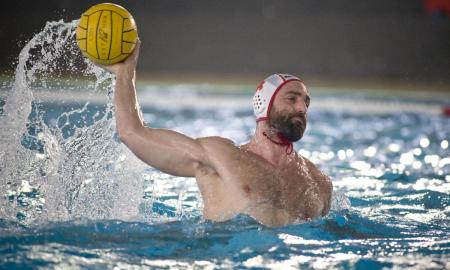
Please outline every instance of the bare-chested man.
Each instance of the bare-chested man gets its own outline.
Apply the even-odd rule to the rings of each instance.
[[[310,97],[304,83],[295,76],[283,74],[275,74],[269,77],[259,85],[253,99],[257,125],[253,138],[246,144],[238,146],[226,138],[218,137],[192,138],[171,130],[150,128],[144,125],[136,95],[135,82],[135,71],[139,53],[140,41],[136,49],[126,62],[104,67],[116,75],[115,97],[117,130],[120,138],[136,156],[151,166],[172,175],[196,178],[204,203],[204,218],[216,221],[224,221],[232,218],[240,213],[247,214],[267,226],[280,226],[325,215],[329,212],[332,189],[332,185],[328,177],[316,168],[314,164],[293,150],[292,143],[301,139],[307,124],[306,116],[310,101]]]

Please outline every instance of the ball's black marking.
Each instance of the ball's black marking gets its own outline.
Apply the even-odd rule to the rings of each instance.
[[[97,53],[98,57],[96,57],[100,60],[102,60],[99,53],[98,48],[98,33],[100,22],[102,15],[103,11],[104,10],[100,11],[100,14],[98,18],[96,31],[95,35],[96,41],[95,39],[96,47],[95,45]]]
[[[110,26],[111,32],[110,32],[109,49],[107,58],[110,59],[111,49],[113,37],[113,31],[114,33],[113,28],[114,30],[113,26],[112,11],[110,11]]]

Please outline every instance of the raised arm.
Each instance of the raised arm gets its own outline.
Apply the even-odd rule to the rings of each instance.
[[[124,62],[108,66],[102,67],[116,74],[115,97],[114,95],[117,128],[120,140],[139,158],[151,166],[171,175],[193,177],[195,174],[195,167],[200,164],[207,165],[209,163],[199,140],[196,140],[177,132],[169,130],[149,128],[144,126],[142,115],[137,99],[135,84],[136,72],[135,72],[139,54],[140,44],[139,40],[133,53]]]

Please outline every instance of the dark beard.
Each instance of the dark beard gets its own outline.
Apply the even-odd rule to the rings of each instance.
[[[278,112],[273,111],[269,118],[271,126],[276,129],[276,131],[280,133],[284,138],[292,142],[296,142],[302,138],[306,127],[306,118],[305,114],[290,114],[284,111]],[[301,121],[293,118],[295,117],[300,117]]]

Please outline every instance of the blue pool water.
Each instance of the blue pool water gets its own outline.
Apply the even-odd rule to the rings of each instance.
[[[58,58],[69,59],[66,68],[70,71],[78,71],[79,65],[71,65],[70,60],[80,56],[63,51],[73,36],[73,23],[50,23],[22,52],[16,72],[16,81],[6,89],[0,103],[0,269],[103,269],[107,268],[128,269],[420,269],[450,269],[450,119],[428,110],[408,109],[442,105],[450,101],[449,96],[409,97],[328,92],[311,87],[312,100],[308,128],[304,138],[294,146],[296,150],[313,161],[332,178],[334,186],[332,210],[328,216],[309,222],[278,228],[266,228],[245,215],[223,223],[204,221],[201,212],[202,201],[194,179],[169,176],[142,164],[116,138],[111,97],[111,76],[85,63],[85,80],[72,83],[73,79],[56,75],[51,61]],[[152,127],[171,128],[194,137],[217,135],[230,138],[239,144],[247,141],[252,134],[255,124],[250,105],[252,89],[242,86],[188,85],[166,85],[145,84],[138,86],[145,119]],[[44,41],[57,48],[30,58],[34,51],[46,51],[47,46],[39,47]],[[371,105],[377,104],[375,111],[367,110]]]

